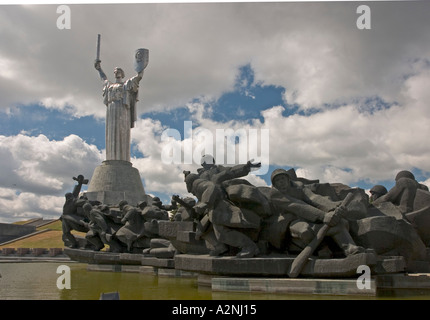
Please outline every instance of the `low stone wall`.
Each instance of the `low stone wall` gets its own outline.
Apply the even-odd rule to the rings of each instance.
[[[25,235],[30,234],[36,231],[36,227],[34,226],[19,225],[13,224],[0,223],[0,243],[6,242]]]
[[[16,250],[16,254],[22,256],[30,253],[30,248],[17,248]]]
[[[16,249],[14,248],[4,248],[2,249],[1,250],[1,254],[4,255],[9,255],[14,254],[16,253]]]
[[[64,254],[63,253],[63,248],[9,248],[3,248],[1,249],[0,250],[0,254],[4,256],[32,256],[39,257],[37,256],[48,255],[49,257],[53,257]]]
[[[58,255],[63,254],[63,248],[49,248],[49,256],[53,257]]]

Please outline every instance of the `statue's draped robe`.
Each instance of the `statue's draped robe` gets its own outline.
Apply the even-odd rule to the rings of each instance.
[[[113,83],[107,80],[104,83],[103,93],[104,99],[104,103],[107,107],[106,120],[106,160],[122,160],[130,162],[130,128],[134,127],[134,123],[136,119],[135,104],[137,100],[139,77],[135,76],[122,83]]]

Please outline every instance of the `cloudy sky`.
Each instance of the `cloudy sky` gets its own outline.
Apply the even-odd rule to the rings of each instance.
[[[104,120],[106,108],[102,100],[102,83],[94,67],[97,34],[101,34],[101,66],[112,81],[115,66],[124,68],[127,78],[134,75],[134,51],[139,48],[149,48],[149,64],[140,85],[137,123],[132,132],[132,163],[140,172],[147,193],[160,196],[165,203],[174,194],[187,195],[182,170],[196,171],[202,153],[213,153],[220,164],[241,163],[249,159],[262,162],[263,168],[247,178],[256,185],[270,185],[270,173],[275,168],[295,168],[298,175],[323,182],[338,182],[367,189],[376,184],[392,187],[396,172],[410,169],[419,181],[430,186],[430,23],[428,18],[430,3],[425,1],[365,2],[370,10],[370,21],[361,20],[363,11],[356,11],[361,2],[342,2],[214,3],[70,4],[70,29],[60,29],[63,11],[57,14],[58,5],[0,5],[0,222],[10,222],[38,217],[55,218],[61,215],[65,192],[71,192],[75,183],[71,178],[80,174],[90,179],[94,170],[105,158]],[[370,29],[359,28],[356,21],[370,23]],[[172,156],[175,150],[181,150],[180,158]]]

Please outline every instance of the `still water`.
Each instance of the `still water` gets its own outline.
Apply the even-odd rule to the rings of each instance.
[[[411,292],[389,293],[385,296],[371,297],[348,297],[322,296],[251,293],[212,292],[210,288],[199,287],[195,278],[158,277],[154,275],[138,273],[107,272],[87,271],[87,265],[79,263],[63,263],[39,262],[25,263],[6,263],[0,263],[0,300],[99,300],[101,293],[118,292],[121,300],[281,300],[314,299],[363,299],[367,300],[388,299],[430,299],[430,293],[417,290]],[[58,266],[66,264],[71,270],[71,289],[58,289],[56,280],[62,275],[57,273]]]

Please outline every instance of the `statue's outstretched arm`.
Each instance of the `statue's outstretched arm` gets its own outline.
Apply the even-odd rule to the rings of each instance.
[[[142,79],[144,71],[143,70],[137,73],[137,81],[140,81]]]
[[[106,81],[107,80],[107,76],[106,75],[101,68],[101,60],[95,60],[94,67],[95,65],[95,69],[99,72],[100,77],[102,81]]]

